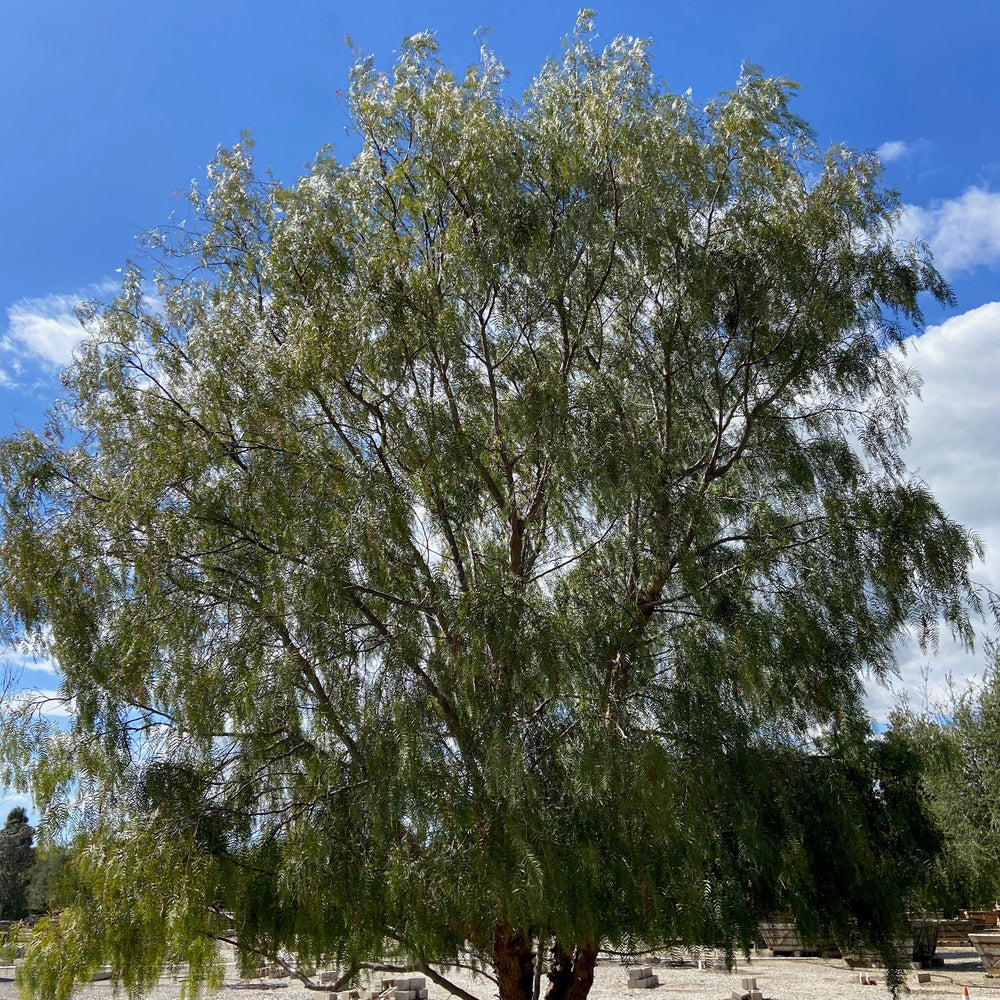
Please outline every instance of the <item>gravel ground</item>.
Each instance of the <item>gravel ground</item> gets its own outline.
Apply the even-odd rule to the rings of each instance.
[[[627,969],[617,962],[601,962],[588,1000],[729,1000],[732,991],[742,991],[741,977],[754,976],[765,998],[775,1000],[878,1000],[886,996],[883,970],[861,970],[876,980],[876,987],[861,985],[859,971],[853,971],[844,960],[813,958],[770,957],[765,953],[747,960],[741,958],[732,973],[719,969],[699,969],[692,960],[680,965],[651,964],[661,983],[652,990],[629,990]],[[963,986],[968,987],[971,1000],[1000,1000],[1000,979],[987,978],[973,948],[938,951],[937,956],[944,960],[944,966],[930,970],[930,983],[918,984],[916,970],[907,976],[907,985],[915,1000],[962,999]],[[311,991],[287,980],[256,980],[240,983],[232,966],[232,975],[216,996],[218,1000],[327,1000],[327,994]],[[482,1000],[494,1000],[497,991],[490,980],[458,972],[449,978]],[[166,976],[147,996],[148,1000],[178,1000],[179,984]],[[81,1000],[110,1000],[116,994],[109,982],[93,984],[79,991]],[[0,967],[0,1000],[16,1000],[17,994],[11,967]],[[449,993],[428,981],[429,1000],[449,1000]]]

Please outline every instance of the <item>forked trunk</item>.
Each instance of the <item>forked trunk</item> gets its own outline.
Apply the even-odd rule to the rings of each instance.
[[[530,938],[516,931],[507,924],[501,924],[496,929],[494,943],[493,964],[497,976],[499,991],[499,1000],[532,1000],[534,959]]]
[[[499,988],[499,1000],[535,1000],[536,962],[541,963],[544,957],[540,946],[536,955],[532,949],[532,935],[519,933],[506,923],[497,927],[494,938],[493,961]],[[553,960],[548,974],[549,984],[544,1000],[586,1000],[593,983],[598,948],[588,944],[567,949],[557,939],[552,948]]]
[[[585,1000],[593,984],[597,955],[597,947],[590,944],[578,946],[569,953],[557,939],[553,947],[553,960],[549,975],[550,984],[545,1000]]]

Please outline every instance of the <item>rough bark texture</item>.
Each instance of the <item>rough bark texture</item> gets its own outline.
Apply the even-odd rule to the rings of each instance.
[[[597,947],[590,944],[576,947],[570,955],[558,941],[553,945],[553,960],[549,975],[550,984],[546,996],[546,1000],[585,1000],[593,984],[597,955]]]
[[[496,931],[494,941],[494,965],[497,976],[500,1000],[532,1000],[533,976],[534,963],[530,939],[506,924],[501,924]]]

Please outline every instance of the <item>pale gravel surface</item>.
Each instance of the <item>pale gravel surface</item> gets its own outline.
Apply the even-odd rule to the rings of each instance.
[[[729,1000],[732,990],[741,991],[741,978],[753,975],[765,997],[774,1000],[885,1000],[884,970],[863,970],[878,981],[876,986],[861,986],[858,971],[852,971],[843,960],[812,958],[772,957],[764,953],[749,960],[740,958],[734,971],[699,969],[693,962],[682,966],[653,965],[662,985],[652,990],[629,990],[626,968],[618,962],[600,962],[589,1000]],[[971,1000],[1000,1000],[1000,980],[986,977],[973,949],[938,950],[945,967],[930,970],[931,982],[918,985],[916,970],[906,977],[911,1000],[962,1000],[962,986],[968,986]],[[231,966],[225,985],[216,996],[217,1000],[327,1000],[327,994],[311,991],[287,980],[257,980],[240,984]],[[450,978],[482,1000],[494,1000],[497,990],[491,981],[459,972]],[[177,1000],[180,984],[166,976],[157,988],[147,994],[148,1000]],[[115,993],[108,983],[95,983],[80,991],[80,1000],[111,1000]],[[0,1000],[16,1000],[17,994],[10,967],[0,967]],[[447,992],[428,981],[429,1000],[449,1000]]]

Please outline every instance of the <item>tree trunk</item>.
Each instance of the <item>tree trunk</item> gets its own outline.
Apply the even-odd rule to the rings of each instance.
[[[495,934],[493,960],[498,982],[500,1000],[532,1000],[533,974],[533,956],[530,939],[506,924],[502,924],[497,927]]]
[[[540,1000],[540,985],[541,977],[544,965],[543,956],[545,953],[546,935],[543,931],[538,937],[535,959],[534,981],[533,986],[532,1000]]]
[[[585,1000],[593,984],[597,955],[597,947],[590,944],[578,946],[574,949],[572,955],[564,949],[558,939],[553,946],[553,960],[549,975],[550,985],[546,995],[546,1000]]]

